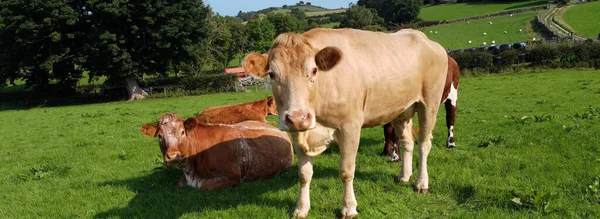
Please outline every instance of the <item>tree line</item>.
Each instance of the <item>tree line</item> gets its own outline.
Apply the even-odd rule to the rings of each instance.
[[[307,17],[299,8],[293,8],[289,14],[268,12],[261,16],[254,14],[248,17],[243,12],[234,17],[216,15],[202,0],[178,0],[166,1],[146,0],[138,1],[116,0],[112,1],[90,0],[5,0],[0,2],[0,87],[12,84],[17,80],[25,81],[26,86],[38,90],[59,89],[67,93],[74,92],[78,81],[86,76],[90,82],[106,75],[108,81],[122,81],[127,86],[131,98],[142,98],[146,92],[140,89],[136,79],[142,79],[147,75],[196,75],[211,69],[224,69],[235,58],[250,51],[266,52],[277,34],[287,32],[303,32],[328,22],[340,22],[339,27],[378,30],[382,31],[415,20],[422,4],[421,0],[360,0],[343,13],[312,17]],[[310,5],[300,1],[297,5]]]

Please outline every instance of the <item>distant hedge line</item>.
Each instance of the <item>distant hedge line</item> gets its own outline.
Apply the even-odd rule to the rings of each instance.
[[[195,93],[209,93],[224,92],[235,91],[235,85],[237,81],[237,76],[234,74],[208,74],[204,75],[187,77],[173,77],[153,78],[145,81],[145,87],[156,92],[162,92],[166,90],[173,91],[195,91]]]
[[[450,52],[449,55],[455,59],[461,69],[484,71],[491,73],[496,73],[510,68],[517,64],[521,67],[544,68],[593,68],[600,69],[600,41],[591,42],[574,42],[552,43],[547,43],[532,45],[525,50],[511,49],[505,50],[498,53],[492,53],[491,51],[483,50],[456,52]]]

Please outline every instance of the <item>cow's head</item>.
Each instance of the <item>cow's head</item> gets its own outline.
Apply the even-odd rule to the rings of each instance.
[[[267,100],[266,105],[267,103],[268,115],[273,115],[277,116],[278,114],[277,108],[276,101],[275,101],[273,96],[268,96],[266,100]]]
[[[271,80],[272,89],[276,102],[279,114],[279,129],[286,131],[303,131],[315,128],[316,124],[315,111],[314,107],[317,100],[319,74],[325,74],[339,63],[342,57],[341,51],[335,47],[327,47],[320,49],[314,48],[303,35],[292,33],[285,33],[278,36],[267,54],[263,54],[251,53],[244,58],[243,65],[247,72],[255,76],[260,77],[269,76]]]
[[[164,163],[169,164],[179,161],[184,158],[184,154],[180,149],[189,132],[198,124],[194,118],[190,118],[184,121],[181,117],[173,113],[167,113],[162,115],[157,124],[145,124],[139,129],[142,133],[152,138],[157,137],[159,138],[159,144],[163,157]]]

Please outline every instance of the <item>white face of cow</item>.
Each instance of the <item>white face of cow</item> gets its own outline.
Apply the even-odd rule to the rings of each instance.
[[[144,134],[150,137],[158,137],[159,141],[159,145],[162,153],[164,162],[167,164],[171,164],[179,161],[184,158],[184,154],[180,150],[180,146],[187,136],[188,131],[193,127],[195,127],[196,122],[195,119],[191,118],[185,121],[181,119],[178,115],[171,113],[167,113],[162,116],[157,124],[146,124],[139,129]]]
[[[256,76],[262,77],[268,75],[271,80],[272,89],[277,105],[279,117],[279,128],[284,131],[305,131],[316,127],[315,104],[317,104],[318,82],[320,74],[325,74],[338,63],[341,58],[341,52],[336,47],[327,47],[321,50],[314,50],[300,34],[282,34],[275,41],[268,55],[263,55],[252,53],[245,57],[243,64],[247,71]]]

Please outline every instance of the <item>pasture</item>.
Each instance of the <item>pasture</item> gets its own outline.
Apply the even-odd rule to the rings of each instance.
[[[445,149],[446,133],[443,108],[440,110],[429,160],[430,193],[424,196],[413,192],[415,171],[410,185],[399,185],[394,182],[401,164],[389,162],[387,157],[380,156],[383,145],[383,136],[381,127],[363,129],[357,162],[355,188],[360,218],[414,218],[437,217],[464,218],[527,218],[547,216],[555,218],[600,218],[600,185],[594,185],[600,174],[600,70],[555,70],[532,73],[482,76],[461,78],[456,127],[457,149]],[[294,209],[299,187],[296,166],[268,180],[244,183],[237,187],[216,191],[200,191],[188,188],[175,188],[181,170],[163,167],[157,140],[148,138],[139,132],[140,126],[157,120],[163,112],[173,111],[185,117],[192,116],[208,106],[246,102],[264,98],[268,92],[233,93],[63,107],[20,109],[16,108],[0,111],[1,126],[0,160],[3,164],[0,169],[0,218],[110,218],[287,218]],[[339,154],[338,146],[333,146],[315,160],[314,175],[311,187],[311,218],[332,218],[339,212],[343,192],[337,169]],[[417,165],[418,152],[416,148],[414,160]]]
[[[430,5],[422,7],[419,16],[420,19],[434,21],[452,20],[496,13],[499,12],[543,5],[548,3],[547,1],[537,0],[532,0],[528,1],[498,2],[491,2],[487,1],[451,4]]]
[[[562,16],[562,18],[575,32],[577,34],[583,37],[588,38],[597,39],[600,32],[600,16],[597,14],[600,10],[600,2],[591,2],[591,3],[576,5],[570,7],[566,10]]]
[[[428,27],[421,29],[429,38],[439,43],[447,49],[457,49],[483,46],[483,42],[487,42],[487,46],[491,46],[493,39],[498,44],[521,42],[527,41],[535,37],[539,38],[530,29],[530,22],[534,19],[537,14],[536,12],[528,12],[509,16],[497,17],[472,21],[441,25]],[[471,45],[467,42],[471,40]],[[488,24],[491,20],[492,24]],[[503,31],[507,31],[506,35]],[[486,35],[482,35],[485,31]],[[522,31],[518,32],[520,28]]]

